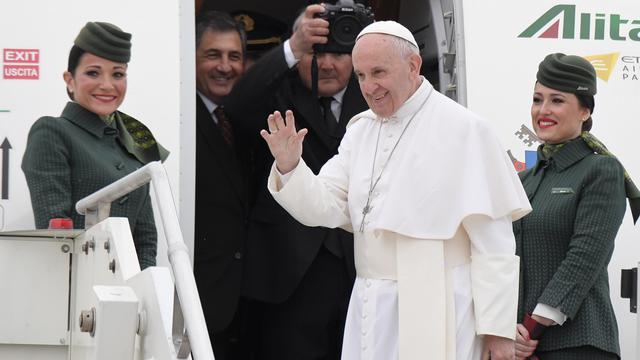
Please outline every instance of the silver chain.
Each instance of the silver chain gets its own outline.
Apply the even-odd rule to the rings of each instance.
[[[399,143],[409,126],[417,114],[427,101],[428,97],[427,95],[418,109],[411,117],[408,121],[395,144],[393,147],[389,156],[383,165],[378,176],[374,183],[375,164],[379,145],[379,141],[382,127],[383,123],[381,119],[377,137],[373,160],[369,189],[366,203],[362,210],[363,217],[359,228],[359,232],[363,233],[364,229],[366,215],[371,211],[370,200],[371,202],[371,197],[383,173],[387,166]]]

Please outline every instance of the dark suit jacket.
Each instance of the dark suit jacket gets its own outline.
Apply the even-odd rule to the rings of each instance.
[[[526,312],[532,312],[538,302],[560,309],[568,318],[564,325],[549,327],[543,335],[537,349],[543,351],[590,345],[619,355],[618,330],[611,303],[607,269],[614,247],[615,238],[626,208],[623,169],[615,158],[594,154],[582,139],[578,138],[567,143],[547,161],[540,160],[535,167],[519,174],[533,209],[529,215],[514,223],[517,252],[521,259],[521,272],[519,306],[519,323]]]
[[[94,113],[73,102],[68,102],[60,117],[43,117],[37,120],[31,128],[22,162],[22,168],[28,184],[37,228],[47,228],[50,218],[71,218],[78,229],[84,229],[84,217],[75,211],[75,203],[85,197],[138,169],[144,165],[127,151],[118,138],[116,129],[108,126]],[[110,216],[128,218],[139,262],[142,269],[156,264],[157,235],[149,193],[149,186],[145,185],[111,204]]]
[[[253,188],[257,189],[256,199],[251,211],[244,284],[244,291],[249,296],[263,301],[279,303],[285,300],[293,293],[328,236],[338,237],[342,245],[346,267],[351,276],[356,277],[353,262],[353,235],[339,229],[313,228],[301,225],[276,203],[268,191],[266,185],[269,172],[274,159],[265,143],[258,135],[259,129],[266,129],[266,116],[277,109],[283,112],[288,109],[294,112],[297,127],[310,130],[304,141],[302,157],[314,172],[318,173],[322,165],[336,153],[347,123],[353,115],[368,109],[353,75],[344,94],[338,129],[335,133],[330,134],[321,114],[319,102],[301,82],[296,69],[289,69],[284,58],[283,46],[279,46],[266,54],[243,75],[226,101],[225,106],[233,122],[255,136],[255,180]]]
[[[247,206],[246,174],[238,159],[245,153],[233,150],[224,141],[219,128],[212,118],[200,97],[196,94],[196,200],[195,223],[194,272],[209,332],[216,332],[226,328],[234,316],[241,290],[242,273],[246,232]]]

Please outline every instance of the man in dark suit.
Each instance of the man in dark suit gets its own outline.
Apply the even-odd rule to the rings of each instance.
[[[255,143],[254,163],[255,179],[252,187],[256,192],[255,202],[252,206],[246,252],[243,293],[261,306],[261,321],[256,326],[258,333],[258,359],[270,360],[339,359],[348,300],[355,275],[352,235],[340,229],[314,228],[301,225],[276,203],[268,192],[266,184],[273,158],[263,141],[259,137],[259,130],[265,128],[267,115],[275,110],[285,111],[290,108],[295,114],[297,125],[310,129],[305,141],[303,157],[315,173],[336,153],[347,123],[351,117],[367,108],[353,73],[350,53],[317,53],[317,94],[313,93],[312,72],[313,44],[327,42],[328,22],[313,15],[325,9],[320,5],[310,5],[297,20],[291,38],[262,57],[244,74],[225,101],[225,107],[235,126],[251,133]]]
[[[209,12],[199,17],[196,28],[196,82],[197,88],[196,107],[196,191],[194,273],[216,359],[245,359],[243,353],[247,349],[242,342],[246,308],[246,303],[241,297],[241,288],[248,208],[247,179],[245,148],[219,105],[223,97],[227,95],[244,70],[245,35],[242,28],[227,13]]]

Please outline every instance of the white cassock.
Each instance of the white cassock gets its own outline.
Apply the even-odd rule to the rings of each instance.
[[[388,119],[380,119],[370,110],[357,115],[350,122],[337,154],[325,164],[316,177],[302,160],[293,171],[281,177],[273,166],[268,186],[275,199],[297,220],[309,226],[341,227],[354,232],[356,280],[352,293],[346,323],[342,358],[346,360],[479,359],[483,333],[515,339],[519,268],[511,222],[532,210],[514,169],[496,136],[485,121],[436,91],[423,77],[421,87]],[[362,225],[364,208],[369,196],[371,209]],[[374,182],[383,173],[370,194],[372,176]]]

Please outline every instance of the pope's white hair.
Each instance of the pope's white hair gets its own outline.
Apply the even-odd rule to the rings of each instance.
[[[393,35],[389,35],[390,39],[391,46],[396,54],[397,54],[404,59],[409,58],[413,54],[419,55],[419,49],[410,42],[402,38]]]
[[[378,34],[385,35],[388,40],[392,50],[392,53],[396,54],[403,59],[408,59],[412,54],[420,55],[419,49],[410,42],[402,38],[393,35],[380,33],[368,33],[371,34]],[[362,35],[367,36],[368,34]],[[357,41],[356,44],[357,47]]]

